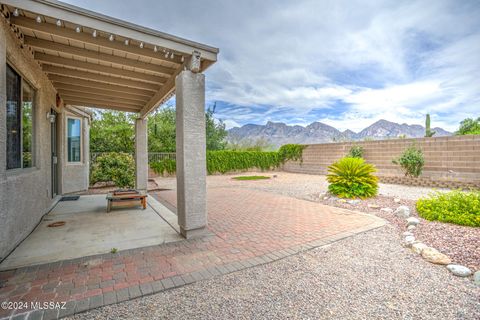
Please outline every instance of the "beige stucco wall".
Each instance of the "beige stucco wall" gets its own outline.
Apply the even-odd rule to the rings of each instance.
[[[475,186],[480,187],[480,135],[440,137],[413,139],[400,139],[376,141],[365,141],[353,143],[335,143],[308,145],[303,152],[303,163],[297,162],[287,162],[283,169],[290,172],[317,174],[326,174],[328,166],[348,153],[353,144],[364,147],[364,157],[366,161],[375,165],[378,170],[378,175],[386,182],[414,184],[422,184],[436,186]],[[413,144],[422,149],[425,157],[425,165],[423,173],[420,179],[405,179],[403,174],[398,165],[392,164],[392,159],[396,158],[408,147]]]
[[[62,180],[60,191],[63,194],[86,190],[88,189],[89,181],[88,179],[89,175],[89,119],[84,117],[81,112],[79,112],[72,108],[67,107],[62,114],[62,122],[60,139],[61,143],[60,150],[60,156],[62,160],[60,167],[62,171],[61,176],[61,182]],[[66,125],[68,117],[79,118],[82,123],[82,139],[81,162],[77,163],[67,163],[67,152]]]
[[[0,261],[24,239],[35,227],[45,213],[54,205],[57,199],[52,199],[51,184],[51,144],[50,123],[46,116],[52,107],[56,106],[56,91],[28,49],[22,48],[21,43],[3,18],[0,21]],[[34,103],[34,149],[35,167],[26,169],[6,170],[6,90],[6,67],[7,61],[26,80],[37,90]],[[85,189],[88,184],[88,160],[76,174],[69,168],[60,172],[63,181],[67,179],[76,181],[62,188],[62,180],[59,181],[60,187],[59,193],[71,192]],[[62,120],[59,126],[60,132],[58,138],[64,139],[62,128],[66,128],[63,122],[65,115],[65,109],[61,107],[56,111],[61,112],[58,121]],[[83,120],[87,123],[84,127],[84,140],[88,144],[88,121]],[[59,165],[65,164],[60,154]],[[63,152],[62,147],[59,152]]]

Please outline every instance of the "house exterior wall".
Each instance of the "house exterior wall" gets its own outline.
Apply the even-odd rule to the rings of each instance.
[[[315,174],[326,174],[328,166],[347,154],[353,145],[363,146],[364,150],[364,157],[366,161],[375,165],[378,170],[377,174],[382,182],[424,186],[457,188],[458,187],[480,187],[480,135],[469,135],[465,136],[438,137],[413,139],[402,139],[354,142],[319,144],[308,145],[303,152],[303,162],[297,161],[288,161],[282,169],[288,172]],[[392,159],[399,157],[403,151],[413,144],[422,149],[425,157],[425,165],[422,175],[418,178],[406,178],[399,166],[392,163]]]
[[[51,108],[56,106],[56,91],[28,49],[21,47],[21,43],[11,30],[5,19],[0,19],[0,261],[8,255],[35,227],[41,219],[58,200],[52,197],[51,168],[51,125],[47,118],[47,114]],[[24,169],[6,170],[6,66],[7,62],[28,82],[35,88],[34,112],[33,119],[34,155],[35,163],[33,168]],[[62,180],[59,181],[59,192],[82,190],[88,186],[88,159],[84,168],[77,173],[72,174],[70,169],[60,170],[60,175],[63,179],[75,180],[80,177],[80,183],[68,184],[62,189]],[[65,108],[61,106],[56,110],[60,113],[58,118],[64,119]],[[59,126],[58,139],[65,139],[61,128],[65,126],[62,122]],[[88,125],[85,125],[84,140],[88,142]],[[59,153],[61,165],[63,155]]]
[[[65,194],[86,190],[87,190],[89,185],[89,163],[90,159],[89,150],[89,127],[90,125],[88,117],[85,116],[81,110],[67,106],[61,116],[62,120],[59,132],[60,132],[60,147],[59,154],[62,161],[60,167],[62,171],[61,176],[61,180],[60,193]],[[82,145],[81,152],[81,162],[77,163],[68,163],[67,144],[67,120],[69,117],[80,118],[82,125],[81,131],[82,136],[81,141]]]

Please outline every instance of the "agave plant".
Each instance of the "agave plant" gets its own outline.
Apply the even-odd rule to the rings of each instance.
[[[375,166],[365,163],[364,159],[360,158],[345,157],[334,163],[328,167],[328,171],[327,180],[330,184],[328,188],[331,193],[343,198],[368,198],[376,195],[378,190],[378,178],[373,174],[376,170]]]

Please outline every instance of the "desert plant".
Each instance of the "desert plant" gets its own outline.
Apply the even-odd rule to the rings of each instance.
[[[350,149],[348,154],[347,157],[356,158],[363,158],[364,150],[365,149],[361,146],[357,145],[353,145]]]
[[[415,205],[420,216],[428,220],[434,221],[433,220],[467,226],[480,227],[480,191],[463,192],[459,190],[446,193],[438,192],[432,194],[428,197],[419,199]]]
[[[289,160],[296,161],[300,160],[301,163],[303,160],[302,155],[304,150],[306,146],[305,145],[293,144],[287,144],[282,146],[281,146],[278,151],[279,157],[281,162],[284,163]]]
[[[430,116],[428,113],[426,116],[425,127],[426,129],[425,133],[425,137],[432,137],[436,132],[432,130],[431,131],[430,122]]]
[[[409,176],[416,177],[420,176],[423,170],[424,164],[425,162],[423,153],[421,149],[417,149],[416,147],[412,145],[405,150],[400,157],[392,160],[392,163],[396,164],[401,166],[404,171],[405,176]]]
[[[113,182],[118,188],[130,188],[134,187],[135,175],[135,164],[132,155],[125,153],[120,153],[113,152],[107,153],[98,156],[92,166],[90,178],[91,185],[100,182]]]
[[[331,184],[327,187],[331,193],[343,198],[368,198],[376,195],[378,190],[378,178],[372,173],[376,172],[376,168],[372,164],[365,163],[364,159],[360,158],[345,157],[334,163],[328,167],[327,181]]]

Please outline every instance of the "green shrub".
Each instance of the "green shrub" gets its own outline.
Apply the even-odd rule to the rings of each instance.
[[[428,197],[419,199],[415,205],[420,216],[428,220],[434,221],[433,220],[467,226],[480,227],[480,191],[463,192],[458,190],[446,193],[436,192]]]
[[[296,161],[300,160],[301,163],[303,161],[302,157],[303,151],[306,146],[305,145],[293,144],[287,144],[282,146],[281,146],[278,151],[280,162],[284,163],[289,160]]]
[[[405,176],[409,176],[416,177],[420,176],[423,170],[424,164],[424,158],[422,150],[418,149],[414,146],[410,146],[410,147],[406,149],[400,157],[392,160],[392,163],[400,165],[405,172]]]
[[[467,118],[460,122],[460,126],[458,131],[454,134],[459,135],[479,135],[480,133],[480,117],[476,118],[478,119],[472,118]]]
[[[330,184],[328,188],[331,193],[343,198],[368,198],[376,195],[378,190],[378,178],[372,174],[376,172],[376,168],[372,165],[365,162],[362,158],[357,158],[345,157],[328,167],[328,171],[327,180]]]
[[[94,184],[98,182],[113,182],[118,188],[133,188],[135,179],[135,164],[132,155],[125,153],[118,153],[113,152],[107,153],[98,156],[92,166],[90,180],[91,184]]]
[[[164,175],[165,173],[169,175],[171,175],[175,174],[176,170],[176,162],[174,159],[166,158],[152,163],[151,162],[150,166],[154,172],[160,175]]]
[[[280,159],[277,152],[242,151],[229,151],[223,150],[221,151],[207,151],[207,170],[208,174],[221,173],[225,173],[233,171],[240,171],[255,168],[263,170],[268,170],[276,168],[280,165]]]
[[[348,154],[347,157],[356,158],[363,158],[364,150],[363,146],[353,145],[350,149]]]

